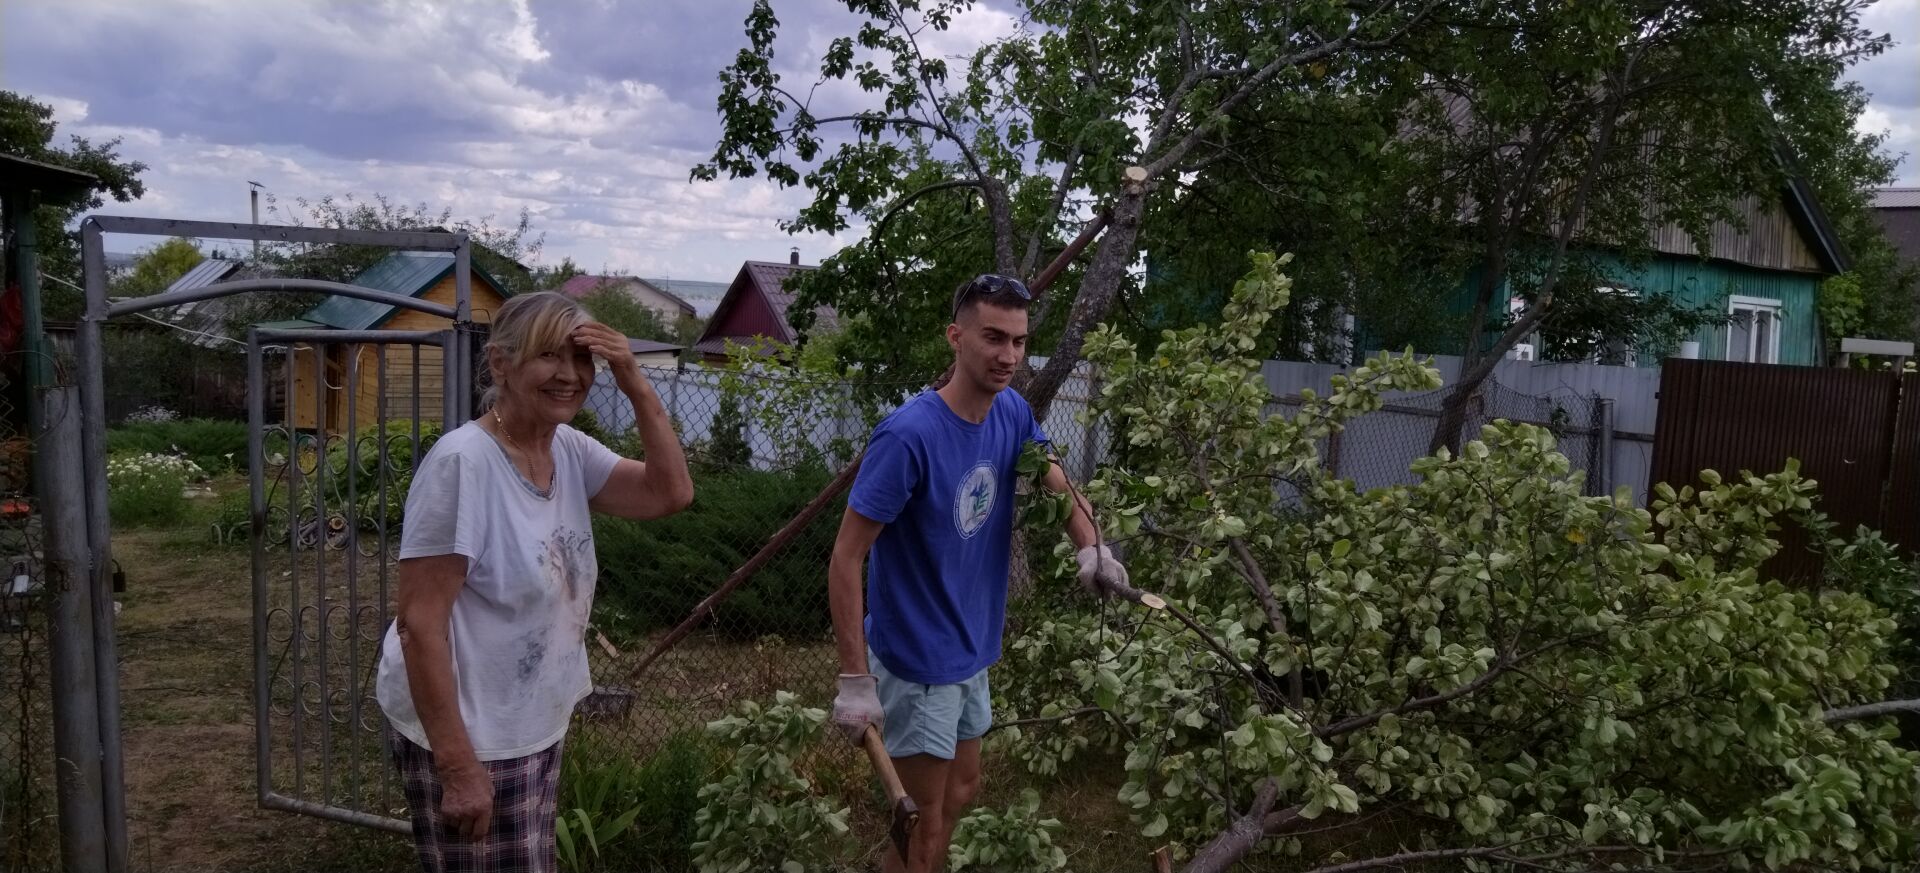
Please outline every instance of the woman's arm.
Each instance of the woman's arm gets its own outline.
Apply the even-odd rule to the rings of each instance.
[[[449,634],[451,608],[467,577],[467,558],[457,554],[405,559],[398,562],[397,627],[414,708],[428,739],[436,772],[445,788],[440,809],[446,822],[468,840],[486,836],[492,813],[492,783],[483,765],[478,761],[459,709],[454,679]]]
[[[591,324],[578,328],[574,337],[608,362],[616,385],[632,404],[646,460],[622,459],[589,505],[595,511],[632,519],[649,519],[667,516],[686,508],[693,499],[693,486],[684,451],[663,403],[627,347],[625,337],[605,325]]]

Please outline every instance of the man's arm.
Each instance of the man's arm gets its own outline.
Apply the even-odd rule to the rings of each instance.
[[[863,621],[865,611],[861,572],[868,552],[885,525],[866,517],[849,507],[844,513],[830,561],[828,576],[830,609],[840,666],[832,714],[833,725],[853,744],[859,745],[868,724],[880,724],[884,719],[877,693],[877,678],[871,674],[867,663]]]
[[[885,526],[848,508],[844,514],[831,556],[828,574],[830,609],[841,673],[863,674],[868,672],[863,621],[865,612],[862,570],[869,551]]]
[[[1067,534],[1077,550],[1095,545],[1097,538],[1089,503],[1077,490],[1071,488],[1064,472],[1058,464],[1050,464],[1043,480],[1044,485],[1053,493],[1068,493],[1072,502],[1072,507],[1066,526]]]
[[[1058,464],[1050,464],[1042,483],[1054,493],[1069,493],[1072,507],[1067,523],[1067,533],[1076,548],[1077,579],[1088,592],[1097,597],[1105,597],[1130,588],[1130,579],[1125,568],[1100,539],[1092,517],[1091,504],[1075,489],[1071,488],[1065,473]]]

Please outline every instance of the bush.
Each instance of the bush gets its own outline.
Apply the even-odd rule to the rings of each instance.
[[[110,455],[147,453],[183,455],[203,470],[216,473],[245,468],[247,461],[247,423],[238,421],[198,418],[197,419],[132,421],[106,431],[106,448]]]
[[[751,700],[739,702],[733,715],[708,724],[708,733],[734,752],[721,778],[698,792],[705,805],[697,813],[699,843],[694,843],[695,867],[701,873],[776,870],[800,873],[833,869],[832,862],[848,842],[848,808],[834,808],[828,801],[813,794],[813,784],[793,767],[800,752],[821,741],[827,712],[800,706],[794,694],[781,690],[770,707]]]
[[[190,460],[168,455],[146,453],[111,457],[107,465],[109,514],[113,523],[130,526],[175,524],[183,517],[188,502],[182,491],[187,482],[204,478],[205,472]]]
[[[985,871],[989,873],[1048,873],[1066,867],[1065,851],[1053,841],[1064,828],[1058,819],[1040,817],[1038,794],[1030,788],[1022,791],[1021,799],[1002,811],[984,807],[976,809],[956,823],[949,850],[948,860],[952,871]]]
[[[630,637],[651,628],[674,625],[746,560],[823,488],[830,476],[824,472],[787,473],[738,470],[710,474],[696,481],[694,502],[687,510],[663,519],[636,522],[599,516],[594,524],[601,576],[597,596],[603,618],[612,613],[628,620],[621,622],[596,621],[612,636]],[[719,606],[711,623],[720,634],[737,639],[750,639],[773,633],[798,640],[823,634],[831,627],[825,599],[825,569],[819,559],[834,537],[843,501],[821,513],[792,546],[782,551],[747,584]]]
[[[699,808],[699,791],[716,765],[713,743],[700,730],[676,733],[642,763],[590,730],[570,732],[563,754],[556,834],[563,866],[570,870],[685,870],[691,865],[690,847],[697,838],[695,818]]]

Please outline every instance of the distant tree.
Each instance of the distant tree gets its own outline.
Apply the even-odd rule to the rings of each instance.
[[[495,226],[489,217],[455,219],[449,207],[435,212],[424,202],[407,205],[379,193],[364,201],[350,194],[339,197],[294,198],[292,208],[283,206],[273,194],[266,197],[268,221],[295,226],[361,230],[440,231],[468,233],[473,243],[472,256],[474,265],[486,271],[509,295],[536,289],[534,274],[520,263],[536,257],[544,245],[544,234],[533,232],[530,213],[523,208],[512,227]],[[276,244],[267,246],[260,260],[280,275],[346,283],[395,250],[385,246],[330,244]],[[269,295],[234,308],[234,320],[249,323],[295,317],[318,303],[317,295]]]
[[[169,238],[141,253],[127,272],[115,279],[110,288],[111,295],[121,297],[145,296],[161,292],[205,259],[196,241],[183,238]]]
[[[78,235],[70,230],[77,218],[105,204],[108,197],[121,203],[140,198],[146,189],[138,176],[148,168],[143,162],[122,160],[118,153],[119,137],[97,144],[78,136],[69,136],[66,147],[55,146],[56,128],[51,107],[16,92],[0,90],[0,153],[62,166],[90,174],[98,180],[87,200],[73,206],[39,206],[34,217],[42,271],[60,281],[47,284],[43,292],[47,319],[68,321],[79,316],[83,306],[81,294],[73,289],[82,282]]]
[[[739,396],[734,392],[722,391],[711,428],[712,437],[707,452],[707,462],[715,466],[726,467],[744,467],[751,461],[752,453],[746,437],[746,419]]]
[[[641,302],[617,283],[607,283],[580,298],[580,303],[594,319],[619,331],[630,338],[675,343],[679,338],[675,328],[659,313]]]
[[[555,290],[571,279],[584,273],[570,257],[565,257],[559,264],[553,267],[536,268],[533,272],[533,284],[537,290]]]

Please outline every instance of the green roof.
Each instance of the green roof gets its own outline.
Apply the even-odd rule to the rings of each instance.
[[[303,319],[289,319],[277,321],[263,322],[253,325],[259,329],[275,330],[292,330],[321,328],[327,326],[316,322]]]
[[[453,271],[454,255],[449,252],[418,252],[404,251],[391,254],[351,280],[350,284],[412,297],[420,297]],[[397,306],[335,295],[306,313],[302,318],[320,325],[345,330],[376,329],[396,314]],[[471,266],[474,278],[483,281],[504,295],[509,292],[475,263]]]

